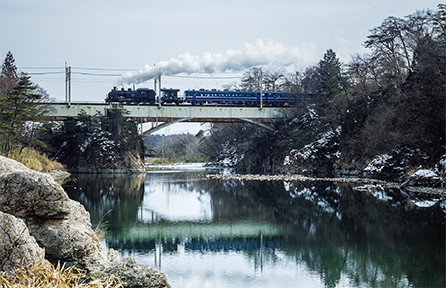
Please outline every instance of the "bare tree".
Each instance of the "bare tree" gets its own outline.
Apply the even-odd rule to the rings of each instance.
[[[279,81],[284,78],[284,74],[283,71],[279,70],[272,72],[265,72],[265,75],[263,75],[263,83],[265,86],[265,90],[268,91],[278,91],[280,87],[280,85]]]
[[[297,70],[296,72],[287,74],[284,77],[284,82],[282,85],[284,91],[293,94],[298,94],[303,92],[302,81],[302,76]]]
[[[258,91],[262,90],[260,88],[263,71],[262,68],[254,67],[245,72],[242,78],[240,88],[244,91]]]

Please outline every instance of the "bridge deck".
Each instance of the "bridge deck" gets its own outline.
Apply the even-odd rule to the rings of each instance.
[[[89,115],[93,116],[98,115],[106,115],[107,109],[118,108],[127,111],[126,117],[131,117],[143,122],[162,122],[173,121],[181,119],[191,122],[228,122],[240,119],[247,119],[262,122],[269,122],[273,119],[289,117],[292,112],[292,107],[264,107],[261,109],[257,107],[208,106],[204,105],[200,106],[185,105],[171,106],[139,105],[113,105],[102,103],[72,103],[70,106],[65,103],[50,103],[51,112],[48,113],[48,118],[54,120],[61,120],[70,117],[77,117],[82,110]]]

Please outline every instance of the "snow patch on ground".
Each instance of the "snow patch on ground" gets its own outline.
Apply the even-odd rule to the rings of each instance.
[[[436,178],[439,176],[435,172],[429,169],[421,169],[412,174],[412,177],[427,178]]]
[[[202,171],[206,170],[206,166],[205,168],[206,163],[174,163],[176,164],[172,164],[152,165],[146,165],[146,168],[153,169],[161,169],[189,171]]]
[[[92,141],[92,138],[90,137],[88,138],[87,138],[83,144],[81,144],[79,148],[82,153],[85,153],[86,150],[90,145]]]
[[[383,169],[383,168],[387,166],[390,159],[391,160],[392,158],[393,157],[387,154],[381,154],[383,155],[379,155],[369,163],[369,164],[364,170],[369,172],[380,173]]]
[[[285,157],[284,162],[285,167],[292,164],[293,160],[302,159],[300,160],[316,159],[321,151],[321,150],[325,150],[330,151],[332,146],[337,145],[335,139],[340,135],[341,131],[341,126],[338,126],[335,130],[332,129],[323,133],[319,134],[318,138],[314,142],[310,143],[299,149],[294,149],[290,151],[289,155]],[[334,157],[339,159],[340,155],[340,151],[333,153],[325,153],[324,156],[329,159]]]
[[[415,200],[413,201],[416,206],[426,208],[434,206],[438,201],[439,200],[419,200],[415,201]]]

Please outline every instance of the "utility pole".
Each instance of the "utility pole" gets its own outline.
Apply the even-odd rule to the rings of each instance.
[[[161,108],[161,70],[159,75],[158,82],[159,89],[158,93],[158,100],[159,108]]]
[[[260,68],[260,78],[259,80],[260,84],[259,82],[260,88],[260,105],[259,109],[261,110],[263,107],[263,97],[262,93],[263,87],[262,89],[263,76],[263,72]]]
[[[67,66],[67,62],[65,62],[65,71],[66,75],[65,88],[65,101],[68,105],[69,107],[71,104],[71,66]]]

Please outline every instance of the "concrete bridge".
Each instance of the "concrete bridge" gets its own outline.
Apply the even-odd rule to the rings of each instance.
[[[71,117],[76,117],[82,112],[92,116],[102,116],[107,115],[107,110],[112,109],[122,109],[126,117],[132,118],[141,123],[146,123],[148,122],[157,123],[157,126],[143,133],[149,134],[172,124],[180,122],[239,122],[243,121],[257,124],[267,129],[271,129],[271,127],[265,124],[275,119],[291,117],[293,108],[291,107],[242,107],[226,106],[204,105],[200,106],[186,105],[159,106],[155,105],[121,105],[101,103],[72,103],[69,105],[66,103],[50,103],[50,111],[46,117],[51,120],[62,120]],[[158,125],[161,121],[163,124]]]

